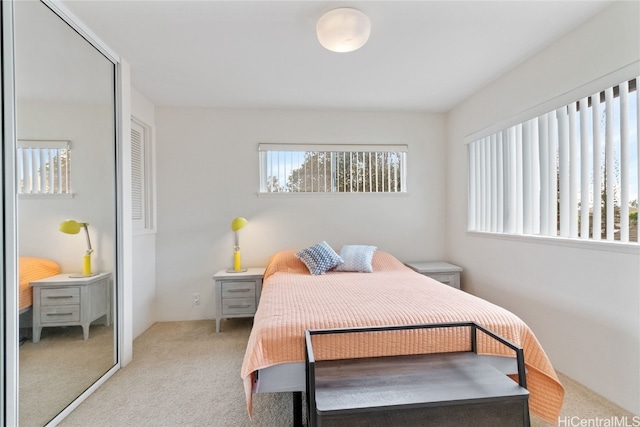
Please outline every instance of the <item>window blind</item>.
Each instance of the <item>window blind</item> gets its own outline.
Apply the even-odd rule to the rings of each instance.
[[[640,151],[640,101],[637,88],[637,79],[632,79],[539,116],[473,141],[468,146],[469,172],[469,195],[468,230],[476,231],[528,235],[561,236],[569,238],[631,242],[638,243],[637,220],[640,159],[638,155]]]
[[[27,195],[66,195],[71,194],[70,169],[70,141],[64,140],[18,140],[17,152],[18,194]]]
[[[347,144],[309,145],[287,144],[271,144],[263,143],[258,146],[260,157],[260,193],[398,193],[407,191],[406,176],[406,157],[408,150],[408,145],[369,145]]]

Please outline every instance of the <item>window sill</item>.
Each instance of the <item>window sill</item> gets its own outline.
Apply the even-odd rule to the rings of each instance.
[[[467,231],[465,235],[473,237],[489,238],[540,244],[556,246],[561,246],[592,250],[633,254],[640,255],[640,244],[633,242],[629,243],[625,243],[614,241],[602,240],[598,241],[577,239],[573,238],[557,237],[530,235],[518,235],[498,233],[471,231]]]
[[[377,198],[394,197],[409,197],[409,192],[401,192],[385,193],[379,192],[375,193],[369,192],[366,193],[362,192],[283,192],[265,193],[259,192],[256,196],[269,198],[273,197],[278,198],[325,197],[373,197]]]
[[[66,194],[38,194],[32,193],[19,193],[18,196],[21,199],[70,199],[76,195],[72,193]]]

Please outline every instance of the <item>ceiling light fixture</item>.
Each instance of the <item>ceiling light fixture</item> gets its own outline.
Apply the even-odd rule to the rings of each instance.
[[[368,17],[362,12],[358,10],[350,8],[337,8],[327,12],[318,20],[317,27],[317,36],[321,45],[330,51],[342,53],[351,52],[361,48],[369,39],[371,28],[371,23]]]

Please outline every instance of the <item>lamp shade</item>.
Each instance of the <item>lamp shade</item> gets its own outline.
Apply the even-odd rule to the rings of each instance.
[[[81,223],[74,220],[67,220],[60,223],[60,225],[59,230],[64,233],[69,234],[78,234],[82,228],[84,226],[89,224],[83,223]]]
[[[351,8],[337,8],[327,12],[318,20],[316,28],[318,40],[322,46],[331,51],[343,53],[355,51],[363,46],[369,39],[371,28],[371,23],[368,17],[361,11]]]
[[[248,222],[245,218],[241,217],[237,217],[232,220],[231,227],[232,231],[237,231],[244,227]]]

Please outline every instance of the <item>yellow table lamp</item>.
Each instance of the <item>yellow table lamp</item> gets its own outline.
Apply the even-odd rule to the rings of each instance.
[[[91,268],[91,255],[93,252],[91,245],[88,229],[89,223],[84,222],[80,222],[73,220],[66,220],[61,223],[59,229],[62,232],[68,234],[78,234],[83,227],[85,231],[88,248],[83,258],[83,263],[82,276],[92,276],[98,273],[92,273]]]
[[[231,226],[231,230],[234,231],[235,235],[234,256],[233,254],[234,263],[233,268],[225,271],[232,273],[246,272],[247,270],[245,267],[244,270],[241,266],[241,260],[239,242],[239,235],[238,231],[245,226],[248,222],[245,218],[241,217],[237,217],[232,220]]]

